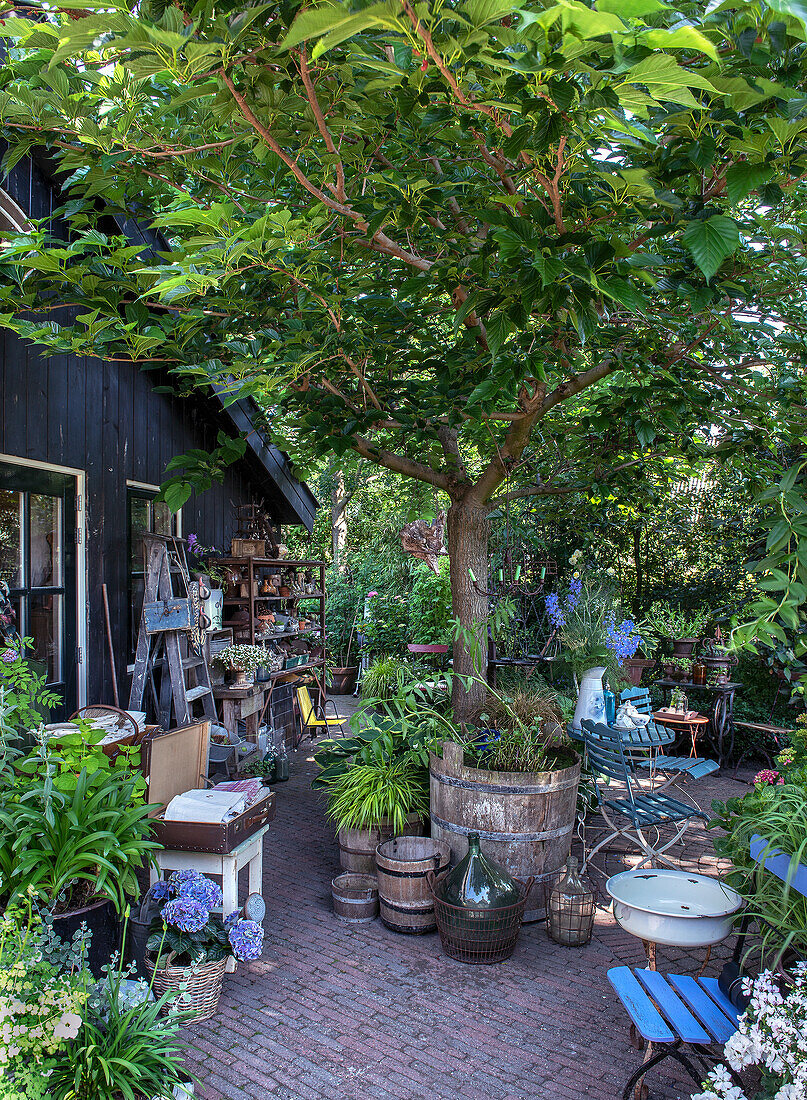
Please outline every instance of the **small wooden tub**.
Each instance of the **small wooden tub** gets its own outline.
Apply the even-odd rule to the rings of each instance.
[[[332,879],[332,895],[334,912],[338,919],[348,923],[369,923],[378,916],[379,909],[378,886],[376,876],[356,873],[343,873]]]
[[[433,898],[426,877],[429,872],[437,873],[448,866],[451,850],[447,843],[417,836],[402,836],[380,843],[375,852],[381,920],[391,930],[407,934],[421,934],[434,931],[436,927]]]

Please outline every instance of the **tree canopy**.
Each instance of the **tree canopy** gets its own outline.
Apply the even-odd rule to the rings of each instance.
[[[34,5],[32,19],[6,18],[2,32],[11,49],[1,75],[0,109],[7,165],[43,145],[64,175],[68,199],[59,225],[37,224],[7,243],[0,259],[0,322],[58,352],[76,350],[166,366],[179,386],[225,385],[262,401],[277,432],[318,453],[349,451],[448,494],[455,609],[466,624],[484,613],[484,517],[504,494],[551,495],[629,473],[650,456],[701,454],[711,432],[724,448],[767,446],[801,410],[805,343],[803,239],[807,119],[804,12],[797,0],[668,5],[661,0],[486,0],[278,3],[152,0],[143,4],[68,1],[59,12]],[[137,221],[151,234],[147,248],[124,231]]]

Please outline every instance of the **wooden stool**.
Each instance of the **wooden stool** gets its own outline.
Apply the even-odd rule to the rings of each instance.
[[[157,850],[154,854],[158,866],[150,869],[150,885],[154,884],[167,872],[190,869],[221,878],[223,899],[222,911],[225,918],[238,909],[238,891],[239,873],[242,868],[248,867],[248,892],[262,894],[263,838],[271,825],[267,824],[228,853],[214,853],[172,850]],[[230,958],[226,969],[230,972],[235,971],[235,960]]]

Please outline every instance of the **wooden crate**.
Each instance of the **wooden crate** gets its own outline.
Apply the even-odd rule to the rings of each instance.
[[[261,558],[265,557],[266,549],[266,545],[265,540],[257,539],[253,539],[233,538],[231,546],[232,556],[236,558],[249,557],[257,557]]]

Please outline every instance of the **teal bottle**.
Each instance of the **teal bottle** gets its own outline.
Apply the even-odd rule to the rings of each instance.
[[[522,897],[518,885],[505,870],[481,852],[479,833],[472,832],[468,836],[468,851],[464,858],[450,871],[442,883],[441,898],[448,904],[461,907],[488,908],[499,908],[517,904]]]

